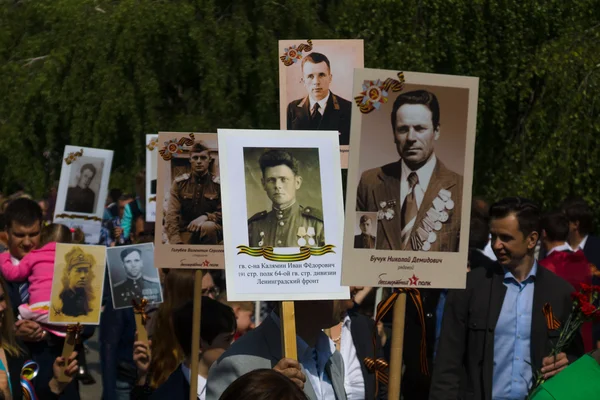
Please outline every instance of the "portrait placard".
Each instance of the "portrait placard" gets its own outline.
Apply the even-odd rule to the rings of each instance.
[[[145,218],[147,222],[155,222],[156,218],[157,180],[158,147],[158,135],[154,134],[147,134],[146,139],[146,214]]]
[[[464,288],[466,282],[469,230],[479,78],[369,69],[356,69],[354,75],[354,96],[348,188],[346,196],[346,222],[344,236],[344,266],[342,283],[348,285],[436,288]]]
[[[133,299],[139,304],[142,299],[146,299],[149,304],[158,304],[163,302],[162,290],[159,277],[159,270],[154,267],[154,245],[151,243],[145,243],[136,245],[112,247],[107,249],[108,272],[114,309],[128,308],[133,306]]]
[[[352,89],[353,69],[364,67],[364,40],[279,40],[280,106],[280,129],[285,130],[338,130],[342,168],[347,168],[350,139],[351,108],[353,95]]]
[[[106,246],[70,244],[57,244],[56,246],[55,264],[52,282],[50,309],[47,320],[51,323],[82,324],[95,325],[99,324],[104,283],[106,260]]]
[[[155,268],[165,268],[220,269],[224,268],[223,248],[223,233],[222,222],[219,153],[216,134],[193,133],[159,132],[158,138],[157,185],[157,200],[155,230]]]
[[[341,257],[343,229],[343,207],[338,135],[336,131],[304,131],[224,130],[218,129],[220,155],[225,162],[221,165],[223,204],[223,218],[227,289],[229,301],[344,299],[350,298],[348,287],[341,286]]]
[[[58,191],[56,206],[54,214],[54,222],[63,224],[73,228],[79,228],[85,233],[85,242],[91,244],[98,244],[100,239],[101,224],[107,196],[113,155],[113,151],[100,149],[71,146],[65,146]]]

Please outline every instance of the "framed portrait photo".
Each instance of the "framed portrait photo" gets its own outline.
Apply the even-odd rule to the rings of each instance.
[[[223,249],[223,235],[219,152],[216,134],[194,133],[160,132],[158,136],[157,181],[157,202],[155,227],[155,263],[157,268],[224,269]]]
[[[352,113],[352,129],[346,212],[343,283],[349,285],[438,288],[464,288],[466,282],[469,230],[479,78],[369,69],[356,69],[354,75],[354,101]]]
[[[232,301],[273,300],[347,299],[350,291],[340,283],[343,220],[341,174],[338,135],[335,131],[305,131],[218,130],[220,155],[224,161],[221,166],[223,205],[223,218],[227,289],[228,299]]]
[[[50,310],[48,317],[49,322],[54,323],[98,325],[100,318],[106,261],[106,246],[101,246],[70,244],[58,244],[56,246],[55,265],[52,283]]]
[[[342,168],[347,168],[350,139],[350,125],[351,121],[353,73],[354,68],[364,68],[364,40],[279,40],[280,109],[280,130],[330,130],[338,132]]]
[[[158,304],[163,302],[162,290],[159,277],[159,270],[154,267],[154,245],[150,243],[107,248],[108,273],[109,277],[112,299],[114,309],[128,308],[133,306],[133,301],[140,303],[142,299],[146,299],[149,304]]]
[[[99,242],[103,214],[107,197],[113,154],[111,150],[65,146],[58,191],[56,206],[54,216],[54,222],[63,224],[73,228],[79,228],[84,232],[86,243],[95,244]]]
[[[146,214],[145,218],[147,222],[155,222],[156,218],[157,180],[157,169],[158,157],[159,157],[157,148],[158,146],[158,134],[147,134],[146,139]]]

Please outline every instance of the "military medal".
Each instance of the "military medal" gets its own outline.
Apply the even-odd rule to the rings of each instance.
[[[315,227],[310,226],[309,228],[308,226],[307,234],[309,237],[308,243],[310,246],[314,246],[316,242],[315,241],[314,237],[316,234],[314,228]]]
[[[429,243],[433,243],[435,242],[437,238],[437,234],[434,232],[430,232],[428,237],[427,240]]]
[[[448,221],[449,217],[448,213],[446,211],[442,211],[440,214],[440,221],[443,223],[447,221]]]
[[[436,221],[434,227],[435,230],[437,231],[441,230],[442,226],[442,223],[440,221]]]
[[[433,201],[433,205],[436,211],[440,212],[444,210],[444,206],[445,206],[444,202],[438,197],[436,197]]]
[[[422,250],[427,251],[429,251],[431,249],[431,245],[430,242],[425,242],[424,244],[423,242]]]
[[[305,246],[307,242],[305,238],[303,238],[307,235],[306,230],[304,226],[302,226],[298,228],[297,234],[298,238],[297,242],[300,247]]]
[[[450,199],[445,203],[445,207],[449,210],[452,210],[454,207],[454,202]]]
[[[305,238],[301,237],[300,237],[297,242],[300,247],[307,245],[305,244],[307,243]]]
[[[262,247],[264,244],[264,231],[261,231],[260,233],[261,239],[258,244],[258,245]]]
[[[441,189],[438,194],[441,199],[445,202],[449,200],[451,197],[451,192],[447,191],[449,190]]]

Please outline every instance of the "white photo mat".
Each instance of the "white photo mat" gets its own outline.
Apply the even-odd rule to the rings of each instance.
[[[158,152],[158,134],[147,134],[146,137],[146,194],[146,214],[145,218],[147,222],[155,222],[156,214],[156,202],[157,176]],[[155,185],[152,185],[153,181]],[[154,192],[151,190],[154,188]]]

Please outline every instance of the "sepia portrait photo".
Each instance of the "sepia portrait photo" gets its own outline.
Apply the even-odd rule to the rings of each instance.
[[[112,247],[107,249],[108,275],[109,275],[112,298],[113,305],[115,309],[125,308],[133,306],[133,299],[139,304],[142,299],[146,299],[149,304],[157,304],[163,302],[162,291],[159,276],[158,269],[154,267],[154,247],[152,243],[145,243],[136,245]]]
[[[454,253],[461,259],[466,256],[468,237],[468,225],[470,201],[478,82],[476,78],[386,71],[365,69],[355,71],[355,104],[353,112],[353,145],[347,195],[347,221],[354,234],[360,213],[370,213],[375,216],[376,225],[374,250],[417,254]],[[416,265],[404,265],[410,271]]]
[[[377,226],[377,213],[361,212],[356,214],[356,221],[354,241],[354,249],[375,249]]]
[[[279,42],[280,102],[280,128],[290,130],[332,130],[338,132],[340,148],[343,156],[342,167],[346,169],[348,147],[350,140],[350,129],[352,102],[352,81],[354,68],[364,68],[364,45],[362,40],[283,40]]]
[[[99,324],[106,258],[106,246],[97,246],[66,244],[58,243],[56,247],[55,266],[53,275],[49,319],[50,323],[87,324]]]
[[[216,134],[160,132],[158,137],[157,150],[157,196],[155,241],[157,248],[157,264],[162,267],[182,268],[186,267],[221,268],[223,235],[221,203],[221,192],[219,174],[219,155]]]
[[[61,223],[73,228],[80,228],[85,234],[85,242],[91,244],[98,244],[103,213],[107,196],[113,155],[113,151],[100,149],[84,148],[73,146],[66,146],[64,154],[54,216],[54,222]]]
[[[224,244],[228,299],[236,301],[267,300],[345,299],[349,297],[348,288],[341,286],[341,250],[344,222],[338,134],[334,131],[235,130],[219,129],[218,133],[222,180]]]
[[[319,148],[268,148],[244,147],[244,158],[246,189],[246,199],[248,214],[248,239],[250,247],[285,247],[322,246],[326,243],[323,220],[319,159]]]

